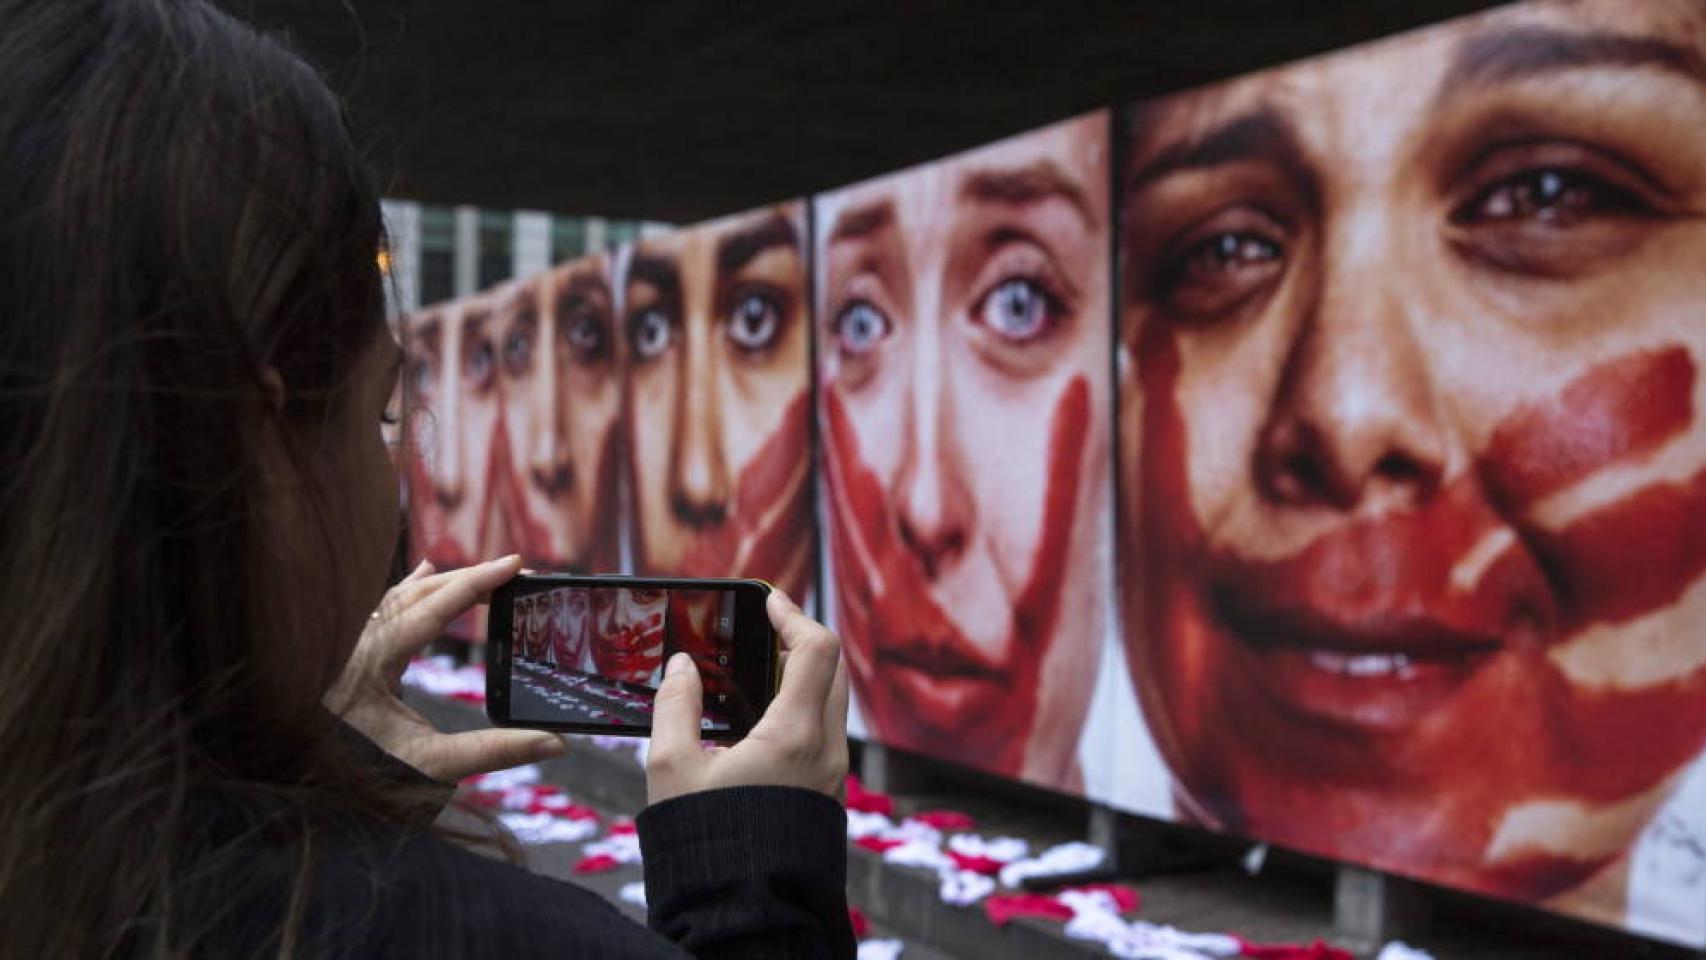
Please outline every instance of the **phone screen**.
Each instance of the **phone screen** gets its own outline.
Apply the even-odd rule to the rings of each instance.
[[[541,589],[514,593],[510,602],[510,663],[508,707],[510,721],[521,723],[594,725],[604,727],[649,727],[665,663],[678,650],[690,654],[698,667],[704,691],[703,729],[710,732],[730,731],[740,703],[734,688],[736,593],[730,590],[645,586],[540,585]]]

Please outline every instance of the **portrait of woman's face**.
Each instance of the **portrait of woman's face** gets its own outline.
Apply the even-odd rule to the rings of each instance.
[[[499,377],[505,404],[503,422],[508,457],[499,477],[504,515],[516,550],[534,568],[588,572],[610,571],[616,564],[616,421],[620,406],[614,310],[605,257],[595,256],[567,263],[507,287],[493,318]]]
[[[544,635],[545,631],[543,598],[539,596],[528,597],[526,604],[526,629],[528,658],[537,661],[544,659],[545,651]]]
[[[441,570],[465,566],[484,556],[496,556],[507,543],[490,482],[501,404],[491,295],[478,295],[427,309],[406,319],[403,324],[410,470],[408,480],[412,536],[417,552]]]
[[[629,485],[634,521],[634,561],[638,573],[665,576],[761,578],[800,598],[809,582],[812,557],[809,331],[805,287],[804,204],[794,202],[636,242],[624,260],[622,340],[626,361]]]
[[[1209,824],[1502,896],[1539,900],[1577,885],[1623,852],[1706,741],[1706,380],[1706,81],[1706,8],[1697,2],[1600,2],[1508,9],[1367,49],[1160,101],[1131,112],[1123,215],[1122,586],[1132,677],[1187,809]]]
[[[881,742],[1069,790],[1079,783],[1076,754],[1100,651],[1107,583],[1109,361],[1107,116],[1094,114],[919,169],[817,198],[819,266],[817,315],[828,519],[835,609],[861,711]]]
[[[568,588],[561,592],[565,593],[565,626],[556,654],[556,661],[559,668],[579,670],[584,669],[593,623],[589,594],[587,588]]]
[[[678,589],[671,592],[667,613],[668,641],[672,651],[677,650],[688,653],[700,675],[702,687],[708,706],[716,705],[729,694],[734,693],[733,677],[729,656],[732,631],[721,631],[717,622],[728,594],[712,590],[688,590]]]
[[[593,612],[597,625],[597,641],[594,646],[593,657],[598,673],[604,677],[628,683],[657,686],[662,665],[665,634],[665,610],[669,597],[665,591],[656,589],[627,588],[591,591]]]

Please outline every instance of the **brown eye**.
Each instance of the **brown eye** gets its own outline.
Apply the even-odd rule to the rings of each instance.
[[[1243,304],[1248,298],[1266,288],[1283,271],[1285,250],[1279,241],[1266,233],[1253,230],[1221,229],[1210,232],[1200,231],[1187,243],[1179,254],[1163,261],[1155,295],[1175,315],[1183,319],[1200,320],[1215,319]]]
[[[1566,228],[1598,215],[1640,213],[1646,206],[1631,194],[1588,175],[1560,168],[1536,168],[1522,171],[1492,184],[1454,212],[1451,218],[1454,223],[1465,226],[1485,223],[1527,221],[1552,228]]]

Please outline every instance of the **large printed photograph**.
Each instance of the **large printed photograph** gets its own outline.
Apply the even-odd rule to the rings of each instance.
[[[1601,1],[1517,6],[1350,52],[1139,105],[1122,116],[1120,479],[1122,636],[1145,715],[1170,769],[1180,817],[1312,852],[1696,943],[1706,940],[1706,803],[1697,770],[1706,734],[1706,383],[1706,3]]]
[[[626,489],[635,572],[644,576],[756,578],[767,581],[803,603],[808,602],[816,556],[813,513],[810,337],[805,202],[794,201],[636,241],[620,255],[621,338],[625,352]]]
[[[407,357],[404,471],[414,554],[445,568],[512,551],[540,570],[765,579],[821,611],[841,636],[853,685],[854,736],[1108,804],[1697,945],[1706,944],[1706,334],[1706,0],[1520,4],[1331,56],[1076,119],[864,183],[663,234],[407,315],[400,324]],[[581,599],[566,593],[525,610],[514,637],[538,675],[596,674],[645,687],[658,651],[598,663]],[[717,647],[685,603],[664,619],[717,691]]]
[[[1110,381],[1108,114],[1095,113],[917,169],[816,197],[814,211],[829,606],[846,652],[858,712],[869,735],[879,742],[1073,793],[1083,789],[1078,750],[1099,662],[1108,600]]]
[[[403,316],[398,323],[405,352],[405,478],[412,552],[443,571],[507,553],[519,553],[533,570],[581,573],[615,573],[620,560],[618,467],[621,373],[609,257],[596,254]],[[464,639],[483,640],[484,618],[477,613],[457,624],[452,633]]]

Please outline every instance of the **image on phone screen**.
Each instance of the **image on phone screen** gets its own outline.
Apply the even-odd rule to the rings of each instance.
[[[512,658],[509,695],[510,716],[514,722],[649,726],[665,663],[677,651],[687,652],[698,666],[705,695],[701,726],[708,731],[730,730],[736,595],[731,591],[629,586],[616,587],[560,586],[513,596],[510,623]]]

